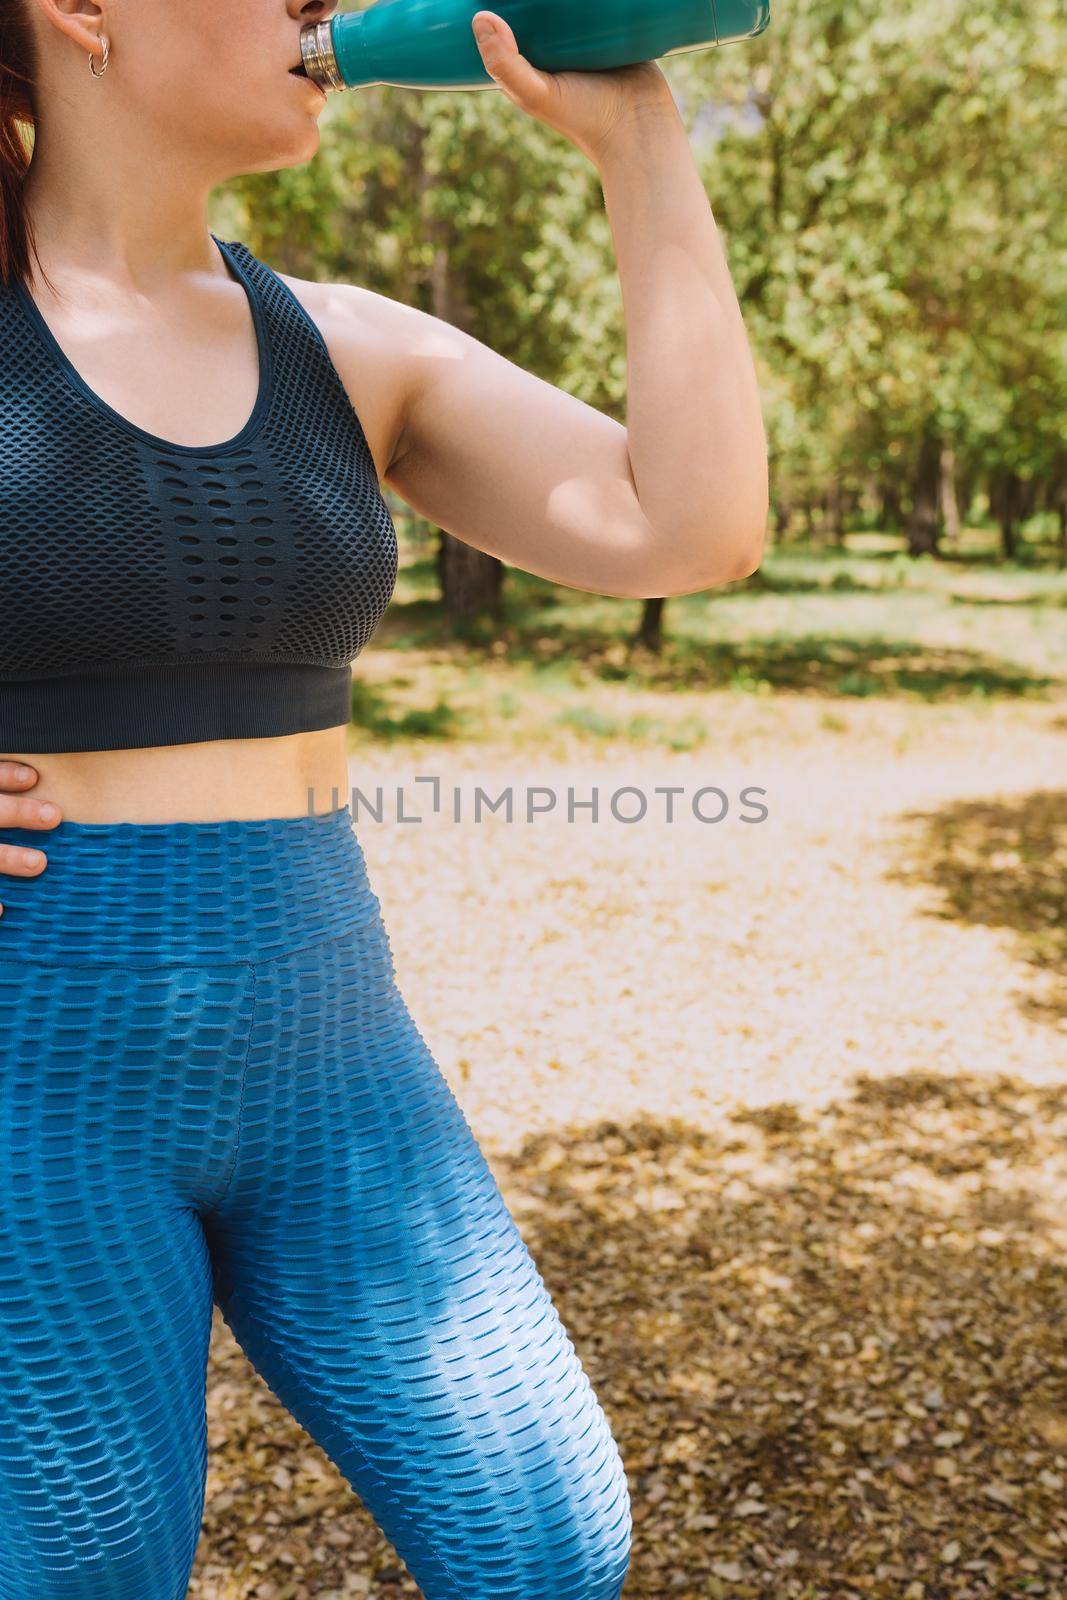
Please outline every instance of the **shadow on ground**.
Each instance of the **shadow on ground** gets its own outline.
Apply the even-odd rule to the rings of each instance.
[[[837,566],[831,557],[822,559],[822,570],[813,570],[810,564],[791,571],[786,564],[772,569],[762,568],[736,587],[741,592],[794,595],[848,593],[883,595],[890,593],[939,593],[946,603],[977,607],[1008,608],[1048,607],[1061,608],[1067,605],[1067,592],[1060,585],[1040,584],[1044,571],[1033,574],[1038,580],[1038,587],[1023,588],[1027,577],[1016,570],[993,572],[978,570],[975,580],[984,586],[961,591],[948,586],[939,589],[916,580],[910,564],[894,561],[887,572],[877,571],[877,557],[866,556],[861,567]],[[976,562],[957,562],[955,567],[962,568],[965,582],[970,576],[966,568],[981,566]],[[942,570],[951,573],[953,564],[946,564]]]
[[[1016,664],[972,651],[883,638],[809,633],[798,637],[790,635],[751,635],[743,639],[700,642],[683,639],[669,641],[661,657],[641,658],[640,679],[642,687],[664,689],[748,688],[767,683],[774,691],[847,698],[900,695],[932,703],[971,697],[1041,697],[1058,686],[1057,679],[1033,673]],[[607,678],[630,675],[608,659],[597,675]]]
[[[538,1138],[490,1160],[616,1432],[631,1488],[636,1532],[626,1600],[998,1600],[1017,1595],[1062,1596],[1067,1556],[1067,1277],[1063,1229],[1067,1215],[1067,1094],[1011,1081],[919,1075],[860,1081],[852,1098],[815,1110],[787,1105],[736,1115],[713,1133],[680,1121],[608,1122]],[[417,1594],[354,1495],[253,1374],[217,1323],[211,1359],[212,1446],[217,1465],[193,1594],[204,1600],[287,1600],[364,1593],[378,1600]]]
[[[428,619],[424,629],[383,629],[377,640],[383,650],[405,654],[413,649],[439,650],[450,664],[465,667],[505,664],[510,668],[566,673],[572,683],[621,682],[646,690],[681,691],[754,688],[764,684],[776,691],[839,697],[903,696],[931,703],[976,697],[1042,698],[1063,687],[1060,679],[1029,671],[1021,665],[976,651],[881,637],[822,634],[748,634],[744,638],[704,640],[669,630],[658,653],[634,644],[628,633],[566,622],[539,622],[535,628],[525,612],[520,620],[472,626],[464,639],[449,639]],[[371,720],[378,707],[355,702],[355,720],[387,733]],[[459,732],[445,725],[440,733]]]
[[[1041,992],[1023,998],[1024,1011],[1036,1019],[1059,1025],[1067,1015],[1067,792],[1047,789],[1016,797],[957,801],[934,810],[905,813],[901,820],[917,829],[908,865],[892,876],[906,882],[926,881],[941,893],[934,914],[957,922],[1007,929],[1015,935],[1020,955],[1041,979]]]

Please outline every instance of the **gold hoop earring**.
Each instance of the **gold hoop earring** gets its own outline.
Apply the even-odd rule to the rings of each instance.
[[[94,77],[101,77],[107,69],[109,58],[109,42],[106,35],[100,35],[103,45],[102,67],[100,72],[96,71],[94,65],[94,55],[90,50],[89,54],[89,65],[90,71]]]

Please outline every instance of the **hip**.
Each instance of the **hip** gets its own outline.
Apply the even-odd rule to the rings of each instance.
[[[262,962],[360,929],[385,943],[380,903],[371,886],[348,804],[323,814],[192,821],[92,823],[65,818],[47,833],[25,828],[0,827],[0,843],[45,847],[49,863],[37,876],[6,881],[0,929],[0,960],[64,966],[140,968]]]

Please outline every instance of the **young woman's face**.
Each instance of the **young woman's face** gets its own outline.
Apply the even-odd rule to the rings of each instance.
[[[107,34],[110,48],[108,71],[94,90],[103,97],[111,94],[114,113],[129,118],[131,140],[144,139],[147,151],[172,150],[186,163],[203,158],[206,170],[235,174],[306,162],[319,146],[317,119],[327,101],[311,80],[288,73],[300,61],[300,32],[304,26],[326,20],[337,10],[337,0],[109,0],[102,6],[87,0],[43,0],[43,10],[65,14],[64,31],[81,25],[86,42]],[[70,50],[70,39],[52,41]],[[87,63],[81,67],[89,84]]]

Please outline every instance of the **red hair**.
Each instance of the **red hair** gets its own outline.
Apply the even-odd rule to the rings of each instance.
[[[35,249],[25,209],[23,183],[32,155],[27,132],[35,126],[35,112],[32,93],[37,62],[32,31],[21,0],[0,0],[0,283],[6,286],[15,279],[28,277],[31,246]]]

